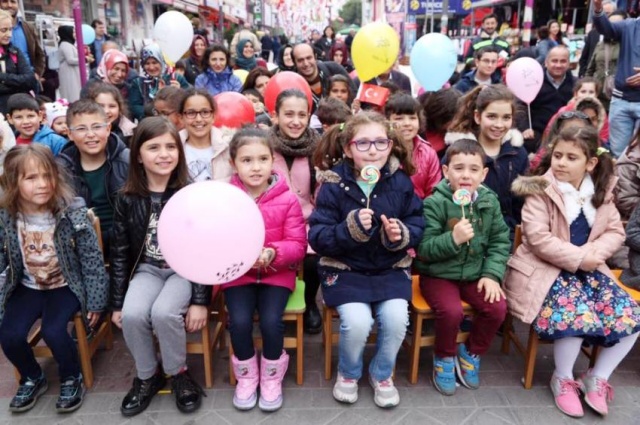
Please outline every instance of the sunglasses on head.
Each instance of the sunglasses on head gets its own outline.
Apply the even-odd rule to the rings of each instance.
[[[576,118],[579,119],[585,120],[590,122],[590,118],[584,113],[580,111],[566,111],[559,115],[559,119],[562,120],[567,120]]]

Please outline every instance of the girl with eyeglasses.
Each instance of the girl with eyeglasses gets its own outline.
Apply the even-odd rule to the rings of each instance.
[[[318,268],[325,305],[336,308],[340,317],[338,376],[333,388],[333,397],[338,401],[351,404],[358,400],[358,381],[363,375],[363,354],[367,338],[375,321],[378,323],[376,352],[369,366],[368,380],[374,390],[374,403],[384,409],[398,405],[400,398],[392,379],[397,354],[404,338],[408,321],[408,302],[412,297],[411,266],[412,259],[406,251],[419,245],[425,227],[420,199],[416,195],[409,175],[413,173],[414,167],[407,151],[384,116],[371,112],[364,112],[349,119],[345,124],[334,125],[323,136],[322,153],[330,154],[336,146],[341,147],[345,159],[330,169],[325,161],[318,161],[318,182],[322,184],[316,199],[315,209],[310,218],[309,243],[320,257]],[[364,171],[380,178],[367,181],[362,175]]]
[[[216,105],[212,96],[203,89],[189,89],[182,100],[179,110],[184,129],[180,131],[180,137],[184,144],[185,153],[190,175],[193,181],[199,181],[214,180],[228,182],[233,174],[233,170],[230,163],[229,150],[229,143],[235,130],[225,128],[219,129],[213,126]]]

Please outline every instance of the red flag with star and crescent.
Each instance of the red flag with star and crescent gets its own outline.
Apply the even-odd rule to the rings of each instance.
[[[362,84],[358,98],[362,102],[364,102],[376,105],[382,107],[386,102],[390,95],[390,91],[386,88],[377,86],[373,84],[367,84]]]

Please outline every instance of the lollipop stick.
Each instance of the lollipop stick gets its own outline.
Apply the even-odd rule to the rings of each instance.
[[[465,215],[464,205],[461,205],[462,215],[464,220],[466,218]]]
[[[369,209],[370,202],[370,198],[372,190],[372,189],[370,186],[367,196],[367,201],[366,208]]]

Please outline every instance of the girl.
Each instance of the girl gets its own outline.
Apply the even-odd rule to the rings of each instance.
[[[42,318],[42,334],[58,365],[60,380],[60,395],[56,403],[57,412],[70,412],[80,408],[85,393],[76,344],[67,331],[67,324],[79,310],[90,328],[96,325],[101,313],[107,307],[108,281],[97,237],[87,215],[87,209],[74,200],[72,190],[64,178],[49,148],[39,144],[15,146],[6,155],[1,183],[3,193],[0,203],[0,236],[5,249],[0,252],[0,269],[9,268],[0,291],[0,343],[5,355],[20,373],[21,379],[17,394],[10,402],[9,411],[22,412],[32,408],[39,397],[47,391],[47,381],[27,340],[28,333],[37,319]]]
[[[523,203],[522,199],[511,193],[511,183],[520,175],[524,175],[529,165],[527,153],[523,146],[523,139],[521,133],[512,128],[516,109],[514,96],[508,88],[501,84],[483,87],[477,87],[462,98],[460,107],[450,126],[445,138],[445,142],[450,145],[457,140],[467,138],[476,139],[484,149],[486,156],[486,165],[489,170],[483,184],[490,188],[498,195],[505,220],[513,235],[515,227],[520,221],[520,213]]]
[[[127,183],[116,200],[111,255],[111,303],[113,323],[123,330],[124,339],[134,358],[137,373],[131,389],[122,401],[121,411],[124,416],[133,416],[145,410],[153,397],[165,384],[165,374],[172,376],[172,387],[178,409],[184,413],[196,411],[201,405],[202,388],[188,375],[186,363],[186,333],[200,330],[206,323],[211,293],[210,287],[191,283],[174,272],[166,263],[159,248],[157,233],[158,218],[170,197],[189,182],[188,169],[179,135],[171,123],[163,117],[151,117],[141,121],[131,141],[130,162],[139,165],[130,167]],[[159,343],[162,371],[156,356],[154,333]]]
[[[180,74],[168,74],[167,69],[162,52],[157,44],[151,44],[142,48],[140,56],[143,70],[143,75],[133,80],[130,85],[129,94],[129,108],[134,118],[140,120],[150,113],[150,109],[145,112],[145,107],[152,103],[158,91],[164,87],[170,85],[176,87],[185,89],[190,87],[188,82]]]
[[[444,138],[449,127],[457,111],[457,106],[458,100],[462,95],[459,91],[453,88],[441,89],[435,92],[426,92],[418,97],[419,102],[421,103],[426,121],[425,139],[427,139],[440,158],[444,155],[446,148]]]
[[[185,127],[179,113],[179,108],[185,96],[185,91],[179,88],[168,86],[159,91],[153,101],[154,108],[153,109],[153,115],[160,115],[165,117],[170,120],[177,130],[181,130]]]
[[[296,271],[306,252],[306,229],[301,207],[295,195],[291,192],[283,175],[273,169],[273,150],[268,140],[268,134],[260,129],[246,128],[235,134],[230,144],[230,155],[235,174],[230,182],[254,198],[264,217],[266,230],[265,246],[253,269],[242,277],[223,286],[229,317],[229,330],[234,353],[232,360],[234,372],[238,380],[233,401],[234,406],[240,410],[249,410],[255,406],[257,399],[256,391],[259,383],[260,387],[259,408],[266,411],[277,411],[282,405],[282,380],[287,369],[289,357],[283,349],[284,325],[282,318],[289,296],[295,287]],[[257,309],[264,343],[259,370],[257,356],[253,343],[253,316]]]
[[[119,90],[111,84],[99,83],[92,86],[88,93],[88,97],[100,105],[104,110],[108,121],[111,125],[111,133],[117,135],[128,147],[136,125],[127,118],[127,112],[126,105]]]
[[[206,50],[204,57],[202,66],[205,71],[196,78],[195,87],[198,89],[205,89],[212,96],[228,91],[240,92],[242,87],[242,82],[232,71],[229,64],[230,58],[229,51],[224,47],[220,45],[213,45]]]
[[[228,145],[233,132],[227,129],[223,131],[213,126],[214,117],[216,110],[215,100],[205,91],[198,89],[190,89],[186,93],[180,105],[179,112],[185,128],[179,133],[184,145],[186,159],[191,179],[195,181],[215,180],[228,182],[233,172],[229,160],[229,154]]]
[[[251,70],[248,74],[244,83],[242,87],[242,92],[249,89],[254,89],[258,91],[263,97],[268,83],[271,78],[272,74],[266,67],[258,66]]]
[[[354,94],[351,89],[348,78],[343,75],[338,74],[331,77],[330,80],[329,93],[329,97],[335,98],[342,101],[350,107],[354,98]]]
[[[406,251],[418,245],[424,229],[421,204],[406,173],[412,174],[413,166],[404,145],[397,140],[387,121],[378,113],[364,112],[352,118],[343,126],[335,125],[323,136],[331,142],[324,145],[328,148],[339,144],[342,148],[346,159],[330,170],[321,172],[318,179],[322,184],[316,200],[316,208],[310,218],[309,244],[321,257],[318,270],[323,287],[324,302],[338,311],[340,318],[339,358],[337,379],[333,389],[334,399],[346,403],[356,403],[358,396],[358,381],[362,375],[364,347],[375,318],[378,323],[378,340],[375,354],[369,366],[369,381],[374,390],[374,403],[381,407],[393,407],[399,403],[399,395],[391,377],[398,352],[404,338],[408,322],[407,304],[411,297],[411,260]],[[366,166],[374,166],[379,170],[380,178],[373,186],[362,179],[361,170]]]
[[[296,194],[301,205],[305,220],[307,221],[313,209],[312,197],[316,188],[315,181],[315,173],[311,159],[320,139],[319,134],[309,126],[310,116],[309,106],[307,98],[302,92],[296,89],[287,89],[280,93],[276,100],[274,125],[269,132],[270,141],[274,149],[274,169],[282,173],[292,191]],[[316,334],[321,331],[322,323],[316,300],[319,283],[317,275],[317,256],[310,250],[304,262],[303,271],[305,283],[305,294],[306,310],[304,314],[304,330],[310,334]]]
[[[47,125],[57,134],[65,138],[68,138],[69,131],[67,125],[66,119],[67,111],[69,105],[66,99],[59,99],[54,102],[46,103],[44,104],[45,112],[45,117]]]
[[[234,69],[242,69],[247,71],[251,71],[258,66],[266,67],[266,62],[262,59],[256,60],[254,47],[252,43],[249,39],[243,39],[238,42],[236,49],[236,56]]]
[[[63,25],[58,28],[59,42],[58,52],[59,68],[59,77],[60,83],[59,87],[60,97],[67,99],[71,103],[79,99],[81,87],[81,83],[79,66],[78,51],[75,45],[74,26]]]
[[[207,39],[203,35],[196,34],[193,38],[190,50],[190,56],[183,61],[185,66],[185,72],[184,76],[189,84],[194,85],[197,76],[203,72],[203,60],[208,43]]]
[[[508,263],[509,268],[505,281],[505,292],[511,314],[526,323],[532,323],[539,337],[554,341],[555,370],[550,383],[557,407],[568,416],[581,417],[584,413],[578,394],[578,389],[585,393],[585,403],[602,416],[608,413],[607,402],[613,398],[613,390],[607,379],[634,345],[640,329],[640,309],[630,296],[618,286],[605,262],[624,242],[624,230],[614,204],[612,192],[615,182],[612,159],[606,151],[598,148],[598,133],[593,127],[571,128],[561,131],[549,153],[551,166],[542,177],[520,177],[513,185],[513,189],[518,195],[527,197],[522,213],[523,242]],[[573,367],[584,340],[606,347],[600,351],[593,368],[574,381]]]
[[[546,170],[540,173],[539,170],[541,163],[544,158],[551,159],[546,154],[551,143],[563,129],[572,126],[582,127],[583,126],[591,126],[592,124],[588,116],[580,111],[567,111],[560,114],[556,115],[550,123],[550,126],[543,136],[540,148],[533,159],[531,160],[530,169],[533,174],[544,174],[551,164],[549,162],[542,167]]]
[[[394,95],[386,102],[384,109],[385,115],[394,127],[396,134],[405,148],[410,153],[410,157],[416,171],[411,177],[416,194],[422,200],[431,195],[433,189],[441,179],[440,163],[436,153],[429,143],[418,135],[423,119],[421,115],[421,105],[410,95],[403,92]]]

